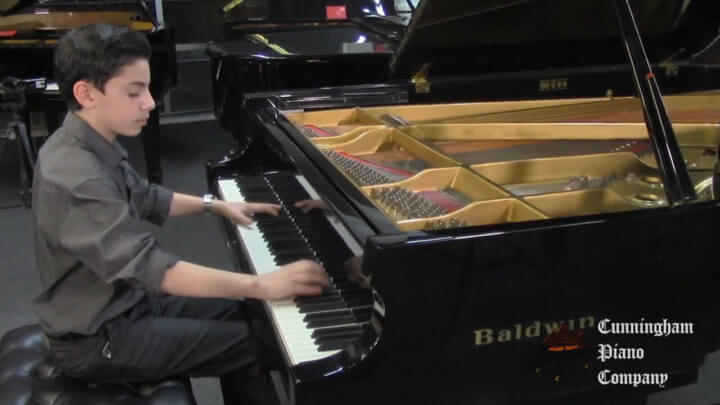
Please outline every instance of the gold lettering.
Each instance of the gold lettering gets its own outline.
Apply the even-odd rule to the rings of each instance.
[[[475,335],[475,344],[478,345],[483,345],[488,344],[493,342],[492,329],[479,329],[481,330],[476,330],[474,331]]]
[[[509,342],[515,340],[520,340],[524,338],[535,338],[547,334],[558,332],[563,325],[567,325],[570,330],[591,328],[595,326],[595,318],[589,315],[588,316],[580,317],[563,321],[543,322],[539,320],[528,323],[515,323],[509,328],[496,330],[491,328],[474,330],[476,345],[485,345],[495,343]],[[688,329],[692,332],[692,323],[688,326],[684,325],[669,325],[670,328],[681,329]]]
[[[540,332],[540,323],[539,321],[535,321],[532,325],[528,326],[525,330],[525,337],[538,337]]]
[[[539,81],[539,91],[550,91],[567,90],[568,86],[568,78],[553,78],[551,79],[545,79]]]
[[[582,317],[579,319],[580,329],[584,329],[588,327],[592,327],[595,325],[594,318],[593,316],[585,316],[587,317]]]

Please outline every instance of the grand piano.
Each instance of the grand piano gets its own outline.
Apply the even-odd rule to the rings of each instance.
[[[716,228],[720,219],[718,163],[720,100],[718,66],[694,63],[718,38],[720,4],[713,0],[624,0],[423,0],[391,62],[391,83],[247,95],[242,110],[252,144],[207,165],[208,188],[223,200],[275,202],[284,206],[280,217],[257,216],[252,229],[223,222],[238,270],[261,275],[299,257],[320,261],[333,282],[321,296],[257,304],[276,359],[269,372],[282,404],[379,403],[644,403],[647,395],[697,381],[699,368],[720,343],[720,279],[711,253],[720,241]],[[299,201],[315,209],[305,212],[294,205]],[[608,349],[610,358],[600,358],[600,348]]]
[[[256,0],[243,2],[227,11],[225,31],[228,39],[208,44],[206,52],[211,58],[214,110],[219,123],[240,139],[244,139],[242,119],[236,112],[241,109],[244,95],[264,91],[321,87],[385,82],[389,79],[387,67],[408,23],[396,14],[393,2],[386,0],[347,0],[282,1],[272,2]]]
[[[87,24],[102,22],[125,27],[142,32],[151,44],[152,50],[150,64],[152,80],[150,90],[155,100],[161,100],[163,96],[177,81],[177,72],[174,35],[172,27],[161,24],[155,19],[154,12],[143,0],[106,1],[100,0],[46,0],[38,2],[30,0],[0,0],[0,70],[0,78],[12,76],[22,79],[42,79],[32,81],[33,89],[27,100],[28,111],[44,112],[49,135],[59,124],[57,115],[66,109],[54,82],[53,63],[54,50],[59,38],[70,29]],[[159,108],[151,112],[148,122],[142,133],[148,176],[151,181],[162,182],[162,170],[160,162]],[[30,130],[29,117],[26,114],[26,127]]]

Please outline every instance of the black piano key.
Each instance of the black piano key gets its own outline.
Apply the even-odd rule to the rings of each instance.
[[[332,294],[323,294],[315,296],[307,297],[299,297],[294,300],[299,305],[314,303],[326,302],[335,301],[343,297],[338,293],[334,293]]]
[[[352,341],[358,338],[363,334],[362,330],[358,331],[349,331],[351,332],[338,333],[332,336],[323,337],[319,337],[314,339],[314,343],[320,346],[331,343],[338,340],[347,341]],[[327,329],[342,329],[340,328],[324,328]]]
[[[340,320],[350,320],[354,323],[356,323],[358,317],[364,318],[369,318],[373,310],[371,306],[362,306],[364,307],[351,308],[329,311],[325,311],[309,313],[305,316],[303,320],[308,323],[320,320],[329,320],[333,319]]]
[[[343,324],[357,324],[359,319],[369,319],[372,313],[372,297],[368,290],[359,288],[354,282],[350,281],[344,264],[353,254],[320,209],[305,214],[293,206],[297,201],[306,200],[311,198],[291,173],[272,173],[258,178],[238,178],[236,181],[247,201],[260,201],[283,204],[283,209],[279,215],[257,214],[254,219],[278,265],[283,265],[297,260],[306,259],[319,261],[332,281],[332,285],[324,288],[321,295],[313,297],[299,297],[295,300],[300,312],[309,316],[310,323],[323,325],[321,330],[327,330],[329,326],[338,327],[337,321]],[[356,332],[337,330],[335,336],[325,336],[332,341],[320,342],[335,348]]]
[[[350,335],[358,333],[362,334],[363,328],[358,325],[352,325],[350,326],[344,326],[340,327],[328,328],[317,329],[312,332],[311,337],[317,341],[317,339],[330,338],[346,335]]]
[[[352,306],[354,307],[359,306],[363,306],[372,305],[373,301],[372,295],[368,295],[366,296],[349,297],[345,299],[345,300],[348,306]]]
[[[354,315],[348,313],[346,314],[341,314],[333,316],[328,316],[315,318],[310,320],[306,321],[307,326],[311,328],[315,328],[335,326],[351,324],[358,323]]]
[[[323,336],[312,339],[316,345],[321,346],[324,344],[328,344],[338,340],[347,341],[352,341],[358,339],[363,333],[362,329],[356,330],[339,332],[335,332],[331,335]],[[328,328],[318,329],[319,331],[328,330],[332,331],[336,329],[346,329],[343,327],[332,327]]]
[[[336,310],[347,309],[347,305],[341,297],[337,299],[332,301],[314,303],[300,304],[298,305],[300,313],[306,313],[322,311],[327,311]]]
[[[343,349],[352,344],[355,339],[342,339],[338,340],[332,340],[323,342],[318,345],[318,351],[326,351],[339,350]]]

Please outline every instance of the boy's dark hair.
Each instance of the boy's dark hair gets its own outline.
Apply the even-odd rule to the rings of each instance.
[[[60,93],[67,103],[70,110],[75,111],[81,107],[75,98],[73,92],[73,85],[80,80],[86,80],[94,84],[99,90],[104,92],[104,87],[108,80],[118,73],[122,67],[139,59],[150,59],[151,48],[149,43],[142,33],[123,27],[118,27],[104,23],[87,25],[71,30],[61,38],[55,51],[54,62],[55,78],[58,83]]]

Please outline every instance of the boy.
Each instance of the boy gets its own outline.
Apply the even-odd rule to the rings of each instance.
[[[162,250],[140,224],[142,219],[161,225],[167,216],[189,215],[209,211],[242,225],[250,224],[253,213],[279,214],[280,205],[213,201],[174,192],[141,179],[126,161],[126,152],[116,141],[118,136],[138,136],[155,104],[149,92],[149,43],[139,32],[99,23],[72,30],[59,41],[55,56],[55,70],[60,90],[70,109],[62,125],[47,141],[40,152],[35,173],[33,199],[37,264],[43,289],[33,306],[49,338],[51,354],[56,365],[68,375],[99,382],[158,380],[173,376],[215,376],[251,366],[257,360],[260,342],[256,340],[236,300],[244,298],[277,299],[298,295],[319,294],[328,281],[320,265],[310,261],[300,261],[281,267],[271,274],[255,276],[224,271],[185,262]]]

